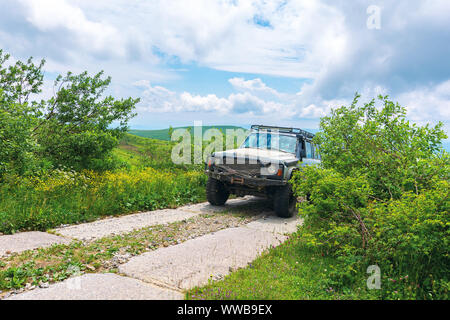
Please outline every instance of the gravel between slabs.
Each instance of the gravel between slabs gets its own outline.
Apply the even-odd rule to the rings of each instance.
[[[107,236],[128,233],[134,230],[156,225],[168,224],[197,216],[201,214],[210,213],[217,213],[227,211],[240,210],[240,208],[248,206],[261,201],[253,197],[246,197],[242,198],[229,200],[226,205],[221,207],[213,206],[208,203],[203,203],[188,205],[174,209],[164,209],[138,213],[116,217],[103,219],[88,223],[83,223],[78,225],[66,226],[52,230],[53,233],[66,237],[79,240],[90,240],[102,238]]]
[[[152,251],[162,247],[167,247],[181,243],[201,236],[219,231],[224,229],[242,226],[248,224],[261,216],[253,216],[249,215],[240,217],[226,214],[215,214],[211,215],[204,215],[196,216],[188,220],[184,220],[180,222],[165,226],[159,229],[147,228],[135,231],[124,236],[125,238],[141,239],[142,245],[149,248],[137,254],[131,254],[129,248],[123,247],[117,252],[111,260],[105,261],[103,265],[105,269],[115,269],[127,262],[133,257],[147,251]],[[148,239],[146,236],[150,230],[154,230],[152,239]]]
[[[113,272],[121,265],[128,262],[132,258],[143,253],[185,242],[186,241],[192,239],[224,229],[241,226],[257,219],[260,215],[245,213],[241,215],[240,214],[201,214],[188,219],[173,223],[164,225],[159,225],[140,229],[124,234],[111,236],[95,240],[83,240],[81,248],[73,249],[70,244],[66,247],[62,247],[58,251],[49,253],[43,249],[39,249],[35,251],[30,255],[26,253],[14,255],[6,258],[4,261],[7,265],[0,267],[0,271],[4,270],[12,266],[19,266],[39,259],[39,263],[50,266],[47,262],[56,261],[54,268],[63,259],[67,259],[66,254],[69,252],[78,250],[77,255],[82,253],[86,256],[92,255],[96,256],[96,262],[100,267],[94,268],[92,266],[93,262],[81,261],[86,268],[82,268],[82,273],[90,273]],[[23,293],[39,287],[39,284],[33,284],[30,278],[22,288],[4,292],[0,293],[0,299],[9,297],[12,295]],[[46,274],[50,284],[58,281],[54,280],[53,274],[50,272]],[[117,249],[113,256],[109,256],[104,253],[113,247]],[[33,255],[40,253],[39,257]]]

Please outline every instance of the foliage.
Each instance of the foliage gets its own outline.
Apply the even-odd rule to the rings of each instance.
[[[18,61],[13,64],[9,63],[10,56],[0,51],[0,116],[2,147],[0,154],[0,176],[8,170],[14,169],[17,173],[23,173],[26,168],[25,163],[30,163],[34,160],[38,159],[51,161],[55,166],[61,166],[73,167],[77,169],[90,168],[101,161],[110,157],[111,150],[117,145],[122,133],[126,131],[129,119],[135,115],[131,112],[140,99],[116,99],[110,96],[105,96],[105,91],[110,84],[111,78],[103,78],[103,71],[91,76],[84,72],[76,76],[70,72],[65,76],[57,76],[54,85],[54,96],[47,101],[36,101],[35,96],[42,91],[44,74],[43,69],[45,60],[36,65],[30,57],[26,63]],[[117,126],[111,129],[112,124]]]
[[[33,124],[33,119],[28,116],[29,108],[20,104],[16,104],[8,101],[8,97],[6,97],[0,89],[0,178],[8,171],[12,171],[20,174],[24,173],[33,161],[33,155],[32,151],[34,148],[33,143],[29,136],[30,129]]]
[[[134,116],[132,110],[139,99],[127,99],[117,100],[110,96],[102,98],[104,92],[110,83],[111,78],[102,79],[103,71],[91,78],[86,72],[76,76],[69,72],[65,77],[58,76],[53,87],[57,88],[56,96],[47,101],[45,110],[39,124],[34,130],[34,134],[38,137],[38,141],[41,146],[41,152],[52,159],[57,163],[80,168],[89,168],[92,160],[104,158],[112,149],[118,145],[118,139],[127,129],[126,125],[129,119]],[[113,129],[109,128],[114,121],[119,122],[118,126]]]
[[[378,110],[373,101],[361,107],[356,106],[358,95],[350,108],[342,107],[333,111],[331,116],[323,118],[321,122],[322,131],[316,139],[321,151],[323,166],[306,168],[294,175],[293,188],[296,195],[309,200],[300,204],[300,215],[304,218],[303,235],[308,246],[321,251],[325,256],[331,255],[341,262],[341,267],[330,276],[334,287],[344,290],[354,283],[355,277],[372,264],[378,265],[383,272],[381,298],[448,298],[449,232],[449,154],[438,149],[441,139],[445,137],[440,124],[434,127],[419,127],[406,121],[405,109],[380,96],[383,106]]]
[[[4,92],[6,102],[21,104],[28,104],[32,95],[40,93],[42,90],[41,88],[43,84],[43,75],[42,68],[46,61],[42,59],[39,65],[35,65],[32,58],[29,58],[25,63],[19,60],[12,64],[5,66],[10,58],[10,54],[4,54],[2,49],[0,49],[0,91]],[[37,102],[30,102],[34,105]]]
[[[445,180],[437,182],[435,186],[418,194],[407,192],[400,199],[376,200],[371,195],[372,191],[365,177],[347,177],[331,169],[325,169],[317,167],[309,167],[295,176],[294,187],[297,195],[305,197],[309,193],[309,200],[300,204],[300,214],[304,219],[303,236],[307,246],[319,250],[326,256],[336,257],[342,264],[340,269],[329,276],[333,279],[332,287],[343,289],[351,285],[355,277],[370,265],[378,265],[384,273],[382,292],[383,298],[442,298],[445,291],[444,286],[448,283],[447,268],[450,262],[448,249],[450,232],[449,203],[449,183]],[[398,288],[399,279],[408,280],[408,284]]]
[[[0,48],[0,179],[8,171],[13,171],[17,173],[22,174],[32,166],[34,146],[33,140],[30,137],[31,128],[35,125],[35,114],[38,103],[29,101],[31,95],[40,93],[43,80],[41,69],[44,63],[44,60],[37,67],[31,58],[26,62],[18,61],[5,66],[10,58],[10,54],[4,54]]]
[[[440,123],[433,127],[428,125],[421,127],[411,123],[406,118],[406,109],[390,101],[387,96],[378,96],[382,106],[378,109],[374,100],[362,106],[358,105],[359,94],[357,95],[350,107],[342,107],[332,110],[331,115],[322,118],[320,124],[321,130],[315,138],[323,156],[323,165],[327,168],[332,168],[345,175],[366,175],[375,195],[380,198],[398,198],[406,191],[413,191],[417,193],[421,188],[426,188],[432,176],[439,175],[439,167],[430,168],[428,162],[433,159],[440,150],[441,142],[446,136]]]
[[[368,240],[367,228],[362,220],[365,215],[371,191],[371,187],[363,177],[347,177],[331,169],[323,169],[311,166],[304,169],[294,176],[294,191],[297,195],[305,198],[308,194],[309,200],[301,203],[301,213],[305,220],[305,224],[310,230],[309,243],[320,248],[327,253],[335,252],[342,255],[360,248],[365,248]]]
[[[403,278],[408,281],[408,285],[396,288],[396,281],[389,281],[385,289],[387,297],[395,291],[414,296],[414,298],[434,298],[440,299],[448,296],[448,267],[450,263],[449,251],[450,245],[450,220],[449,181],[443,180],[438,182],[431,188],[417,195],[411,192],[406,193],[398,200],[394,200],[383,203],[370,203],[368,220],[371,225],[373,234],[367,252],[367,257],[382,268],[394,279]]]

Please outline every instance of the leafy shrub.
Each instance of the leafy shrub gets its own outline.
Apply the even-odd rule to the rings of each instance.
[[[422,188],[426,188],[429,181],[441,171],[439,166],[429,166],[430,162],[436,161],[436,154],[440,152],[441,142],[446,136],[440,123],[433,127],[428,125],[421,127],[411,123],[406,118],[406,108],[392,102],[387,97],[379,96],[381,106],[377,107],[374,100],[362,106],[358,106],[359,94],[348,108],[344,106],[331,111],[331,116],[322,117],[320,124],[321,130],[316,137],[316,142],[320,147],[323,163],[326,168],[332,168],[347,176],[364,174],[373,189],[374,195],[381,199],[398,198],[406,191],[418,192]]]
[[[385,273],[391,275],[390,279],[397,279],[397,281],[388,281],[388,288],[395,286],[396,282],[407,279],[409,284],[406,288],[397,288],[388,292],[392,295],[393,291],[410,290],[409,286],[413,285],[416,298],[443,298],[445,293],[448,297],[448,267],[450,263],[449,255],[450,241],[450,219],[449,182],[444,180],[438,182],[434,187],[424,191],[420,194],[406,193],[398,200],[391,200],[385,203],[379,202],[372,202],[369,208],[369,221],[372,221],[372,237],[367,252],[367,258],[372,262],[379,265]]]
[[[439,123],[436,127],[419,127],[407,121],[405,109],[380,96],[383,105],[378,109],[373,101],[361,107],[357,106],[358,95],[350,107],[342,107],[333,111],[331,116],[321,119],[322,133],[318,134],[316,141],[319,145],[323,161],[321,167],[307,167],[295,174],[292,183],[295,194],[308,200],[300,204],[300,214],[304,219],[302,234],[309,246],[321,250],[323,255],[333,255],[343,264],[329,275],[334,287],[346,290],[369,265],[377,264],[381,269],[383,281],[380,294],[381,298],[419,298],[423,299],[448,298],[449,232],[449,203],[450,159],[448,153],[439,149],[440,141],[445,136]]]
[[[293,182],[296,195],[303,197],[309,194],[309,201],[300,203],[300,215],[305,219],[302,236],[310,247],[321,250],[324,255],[332,255],[342,262],[341,267],[331,274],[332,287],[345,289],[369,265],[379,265],[384,275],[382,290],[385,298],[407,297],[416,298],[442,298],[444,294],[448,294],[448,279],[450,222],[449,209],[449,182],[444,180],[437,182],[434,187],[417,194],[410,192],[403,194],[402,199],[376,200],[371,195],[371,189],[365,177],[347,177],[333,170],[316,167],[309,167],[295,175]]]
[[[44,75],[43,68],[45,60],[36,65],[31,58],[24,62],[7,63],[10,57],[0,49],[0,178],[7,171],[13,171],[22,175],[36,158],[49,160],[56,166],[65,166],[80,169],[88,169],[110,156],[111,152],[118,144],[118,140],[127,129],[128,121],[136,115],[132,112],[140,99],[116,99],[111,96],[105,96],[104,92],[110,84],[112,78],[103,76],[103,71],[91,77],[86,71],[76,76],[69,71],[65,77],[59,75],[54,82],[54,96],[48,100],[33,101],[42,90]]]
[[[299,172],[293,178],[294,192],[304,198],[309,197],[309,201],[301,203],[301,215],[305,220],[305,224],[311,230],[310,243],[316,246],[321,247],[323,251],[344,254],[348,251],[352,253],[357,249],[366,247],[367,242],[366,227],[360,222],[365,216],[371,190],[367,180],[362,177],[347,177],[331,169],[322,169],[318,167],[310,166]]]
[[[32,152],[33,150],[33,144],[29,136],[30,129],[33,124],[32,120],[29,116],[30,108],[20,105],[8,102],[0,86],[0,182],[2,177],[7,171],[12,171],[21,175],[30,168],[30,164],[34,161]],[[1,54],[0,56],[0,67],[1,65]],[[1,78],[1,69],[0,76]]]

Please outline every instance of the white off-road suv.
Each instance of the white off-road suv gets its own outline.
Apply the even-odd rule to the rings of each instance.
[[[291,178],[294,171],[302,166],[320,163],[320,156],[312,141],[314,135],[301,129],[258,125],[253,125],[249,134],[239,148],[211,154],[205,166],[205,172],[209,175],[206,190],[208,202],[214,205],[224,205],[231,193],[238,196],[253,195],[267,197],[273,200],[273,207],[277,215],[281,217],[290,217],[294,214],[297,200],[292,193],[291,186],[288,182]]]

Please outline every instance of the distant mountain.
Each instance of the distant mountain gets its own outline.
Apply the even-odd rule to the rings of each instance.
[[[132,129],[128,131],[131,134],[142,137],[147,138],[151,138],[160,140],[169,141],[170,139],[169,132],[169,128],[165,129],[155,130],[142,130]],[[242,129],[247,130],[250,128],[238,127],[240,126],[222,125],[218,125],[216,126],[203,126],[203,133],[207,130],[212,128],[216,128],[221,130],[225,132],[226,129]],[[443,149],[450,153],[450,140],[444,140],[442,143]],[[318,129],[303,129],[314,134],[318,132]],[[188,126],[184,127],[174,127],[173,130],[181,128],[191,128],[192,133],[194,129],[193,126]]]
[[[169,128],[165,129],[155,130],[138,130],[132,129],[128,131],[131,134],[138,136],[147,138],[151,138],[160,140],[169,141],[170,139],[169,132]],[[218,125],[216,126],[204,126],[202,127],[203,133],[207,130],[213,128],[215,128],[224,131],[228,129],[242,129],[247,130],[247,129],[240,127],[236,126],[222,125]],[[180,129],[180,128],[185,129],[190,128],[191,132],[195,131],[193,126],[187,126],[185,127],[174,127],[173,130]]]

